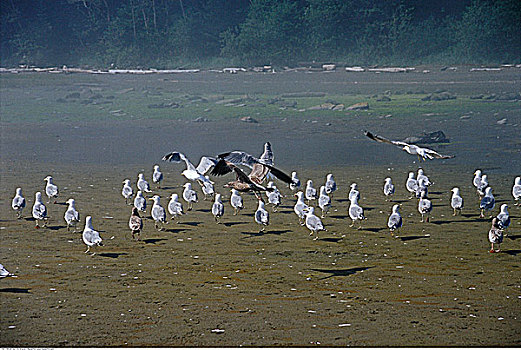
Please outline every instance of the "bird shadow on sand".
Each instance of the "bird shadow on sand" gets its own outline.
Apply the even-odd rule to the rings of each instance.
[[[520,239],[521,237],[521,235],[507,235],[506,238],[508,238],[512,240]]]
[[[165,190],[171,190],[179,188],[180,187],[170,186],[166,186],[168,187],[163,187],[160,189]]]
[[[503,250],[502,252],[509,255],[516,256],[521,253],[521,250]]]
[[[253,232],[241,232],[241,234],[247,235],[249,236],[244,238],[258,237],[268,235],[281,235],[285,233],[291,232],[291,230],[265,230],[267,231]]]
[[[30,289],[24,288],[1,288],[0,291],[0,293],[31,293]]]
[[[362,228],[358,230],[361,231],[367,231],[375,233],[379,233],[381,231],[385,230],[385,228],[366,228],[362,227]]]
[[[344,219],[348,218],[348,215],[329,215],[330,218],[339,219]]]
[[[142,240],[144,243],[149,244],[156,244],[156,243],[161,241],[165,241],[168,239],[164,238],[149,238],[151,239],[146,239]]]
[[[56,225],[52,226],[47,226],[48,229],[53,230],[58,230],[66,228],[68,226],[59,225]]]
[[[337,243],[344,239],[343,238],[337,237],[328,237],[324,238],[318,238],[319,241],[322,241],[336,243]]]
[[[109,253],[100,253],[97,255],[104,257],[112,258],[113,259],[117,259],[119,256],[128,255],[127,253],[113,253],[107,252]]]
[[[211,209],[198,209],[194,211],[200,212],[209,213],[211,212]]]
[[[182,222],[179,224],[192,226],[196,227],[201,224],[203,223],[201,222]]]
[[[277,213],[289,214],[293,213],[293,210],[277,210]]]
[[[227,227],[231,227],[235,225],[243,224],[247,224],[247,222],[243,222],[238,221],[234,222],[223,222],[222,224]]]
[[[165,230],[166,232],[175,233],[180,233],[186,231],[186,229],[180,228],[170,228]]]
[[[349,276],[368,269],[372,268],[374,267],[354,267],[356,268],[341,269],[337,270],[333,269],[311,269],[314,271],[318,272],[327,273],[331,275],[320,278],[321,280],[323,279],[327,279],[333,277],[344,277]]]
[[[402,241],[408,241],[415,240],[419,239],[430,238],[430,235],[412,235],[408,236],[398,236],[396,237]]]

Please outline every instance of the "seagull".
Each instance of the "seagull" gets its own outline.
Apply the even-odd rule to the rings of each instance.
[[[360,194],[358,190],[357,189],[357,185],[356,183],[352,183],[350,186],[350,191],[348,195],[348,199],[351,200],[354,198],[355,199],[358,201],[360,198]]]
[[[186,165],[186,168],[181,174],[190,181],[197,181],[203,188],[203,184],[211,181],[204,176],[208,171],[211,167],[215,166],[217,162],[215,158],[203,156],[201,158],[197,168],[188,160],[184,154],[176,151],[174,151],[165,155],[161,160],[179,163],[178,162],[184,161]]]
[[[421,168],[419,168],[417,172],[417,176],[416,180],[419,182],[422,178],[424,181],[426,186],[428,186],[432,185],[432,183],[429,179],[424,173],[423,169]]]
[[[295,195],[297,197],[297,201],[294,207],[294,211],[297,215],[299,219],[299,223],[300,225],[304,225],[303,220],[305,217],[306,212],[309,206],[305,203],[304,198],[304,194],[302,191],[298,191]]]
[[[188,207],[187,209],[188,211],[192,210],[193,206],[193,203],[198,201],[197,194],[191,187],[191,183],[188,182],[183,185],[184,189],[183,194],[183,199],[188,203]]]
[[[139,211],[144,212],[146,211],[146,200],[144,196],[143,195],[141,190],[140,189],[137,193],[133,203],[134,205]]]
[[[402,227],[402,218],[399,211],[400,206],[399,204],[395,204],[392,209],[392,213],[390,215],[388,219],[388,227],[390,230],[391,235],[393,235],[395,230],[397,230]]]
[[[278,207],[281,203],[282,194],[280,192],[276,186],[273,182],[274,181],[270,181],[267,186],[267,189],[271,189],[270,191],[266,191],[266,195],[268,199],[268,203],[273,205],[273,211],[276,212]]]
[[[257,209],[254,216],[255,218],[255,222],[256,222],[261,225],[262,225],[260,232],[264,232],[265,226],[269,225],[269,214],[267,210],[265,210],[264,203],[262,200],[259,200],[258,208]]]
[[[208,196],[212,197],[212,199],[215,195],[215,192],[213,184],[212,180],[211,182],[208,176],[205,176],[205,177],[208,181],[203,183],[202,187],[202,191],[204,195],[204,199],[202,200],[207,200]]]
[[[129,227],[132,232],[132,237],[134,240],[137,235],[137,239],[138,241],[139,239],[139,234],[140,234],[143,227],[143,221],[141,217],[139,216],[139,212],[137,208],[133,206],[132,211],[132,213],[129,220]]]
[[[477,188],[478,188],[481,182],[482,175],[482,171],[479,169],[478,169],[474,172],[473,185]]]
[[[57,198],[59,193],[58,187],[53,183],[53,179],[52,176],[48,176],[43,180],[47,181],[46,187],[45,189],[46,195],[47,195],[49,199],[47,203],[49,203],[51,198]]]
[[[521,198],[521,177],[516,177],[514,183],[512,190],[512,194],[516,203],[513,205],[519,205],[519,201]]]
[[[305,194],[306,199],[308,203],[308,205],[311,200],[315,200],[317,197],[317,192],[316,188],[313,187],[313,184],[312,180],[308,180],[306,185]]]
[[[506,230],[509,227],[510,223],[510,218],[508,210],[508,206],[507,204],[503,204],[501,205],[501,209],[500,213],[495,217],[498,219],[497,225],[498,223],[498,227],[502,230]]]
[[[160,204],[160,196],[156,195],[149,199],[154,202],[151,211],[151,215],[155,222],[155,226],[158,231],[162,231],[164,229],[163,225],[165,224],[166,220],[166,214],[165,210]]]
[[[329,173],[326,177],[325,187],[326,193],[332,197],[333,197],[333,192],[335,192],[337,188],[337,185],[333,177],[333,174]]]
[[[265,187],[257,182],[254,182],[252,178],[244,173],[240,168],[233,163],[221,160],[216,165],[212,171],[212,174],[219,175],[225,174],[230,171],[234,171],[236,175],[236,181],[231,181],[224,185],[224,187],[231,188],[235,189],[240,192],[253,192],[257,199],[261,200],[261,192],[272,191],[272,189]]]
[[[439,159],[447,159],[454,158],[454,155],[443,155],[431,149],[427,148],[421,147],[401,141],[393,141],[367,131],[363,133],[369,138],[375,141],[380,142],[391,144],[395,145],[401,148],[408,153],[412,155],[417,155],[419,161],[425,161],[428,159],[438,158]]]
[[[464,203],[463,199],[460,195],[460,191],[458,187],[454,187],[451,191],[453,192],[451,199],[451,207],[452,207],[454,211],[453,216],[456,216],[459,211],[461,214],[461,210],[463,207],[463,203]]]
[[[170,218],[173,220],[178,216],[180,216],[184,214],[182,203],[178,201],[178,194],[174,193],[170,196],[171,200],[169,202],[167,207],[168,211],[172,217]]]
[[[132,197],[133,193],[133,190],[130,183],[130,179],[125,179],[123,182],[122,195],[125,199],[125,202],[128,206],[128,199]]]
[[[99,234],[99,232],[95,231],[92,226],[92,217],[87,215],[84,230],[82,236],[84,242],[88,247],[85,253],[89,252],[91,247],[96,245],[101,246],[103,245],[102,240]],[[95,253],[91,254],[94,255]]]
[[[390,177],[385,178],[385,182],[383,188],[384,195],[386,196],[386,201],[389,200],[390,202],[390,197],[394,194],[395,190],[395,188]]]
[[[323,219],[328,212],[331,206],[331,198],[328,196],[326,186],[324,185],[320,187],[320,194],[318,200],[318,205],[321,209],[322,213],[321,216]]]
[[[321,219],[314,214],[314,207],[309,207],[306,211],[305,220],[305,224],[307,228],[311,231],[310,236],[314,234],[317,236],[313,239],[315,240],[319,239],[318,238],[318,231],[322,231],[322,230],[326,231],[322,223]]]
[[[480,181],[479,185],[477,188],[478,195],[480,196],[480,200],[485,195],[485,191],[489,184],[488,181],[487,175],[485,174],[483,174]]]
[[[492,188],[488,186],[485,190],[485,194],[480,203],[481,214],[480,217],[483,218],[484,216],[484,211],[490,211],[494,208],[495,204],[495,199],[492,193]]]
[[[421,178],[418,182],[418,186],[416,192],[416,197],[419,198],[420,198],[422,191],[423,193],[424,191],[426,196],[428,193],[428,186],[427,186],[424,178]]]
[[[358,229],[362,228],[361,224],[361,220],[362,220],[366,219],[363,213],[363,209],[362,207],[358,205],[358,201],[357,197],[353,197],[351,198],[350,199],[351,203],[348,210],[349,215],[352,220],[352,225],[351,223],[350,227],[353,227],[356,221],[360,221],[360,225]]]
[[[422,217],[421,222],[424,222],[424,216],[426,216],[425,221],[425,222],[429,222],[429,215],[432,209],[432,205],[431,201],[427,198],[427,193],[423,190],[420,195],[420,199],[418,203],[418,210]]]
[[[491,244],[491,248],[489,252],[492,253],[496,253],[501,251],[500,248],[500,244],[502,243],[503,239],[503,232],[501,228],[499,226],[499,221],[497,217],[496,217],[491,220],[493,221],[492,222],[491,227],[489,231],[488,237]],[[494,250],[494,244],[498,244],[498,250]]]
[[[6,269],[5,268],[1,263],[0,265],[0,280],[1,278],[12,277],[17,277],[17,276],[11,273]]]
[[[406,188],[411,194],[416,194],[416,192],[418,188],[418,182],[415,178],[414,175],[416,175],[412,172],[409,172],[407,181],[406,182]],[[411,195],[410,199],[414,197]]]
[[[292,183],[290,184],[290,188],[293,192],[294,191],[300,188],[301,184],[300,180],[298,179],[297,174],[294,170],[291,175],[291,179]]]
[[[137,188],[143,192],[147,192],[148,193],[152,192],[150,189],[149,183],[144,179],[144,175],[141,173],[138,174]]]
[[[159,165],[155,164],[153,168],[152,181],[157,184],[157,187],[160,188],[160,182],[161,182],[163,178],[163,174],[162,173],[159,169]]]
[[[12,201],[11,205],[13,210],[15,210],[17,215],[17,219],[21,219],[22,217],[22,212],[26,205],[26,203],[25,199],[22,194],[22,189],[17,187],[15,196],[12,200]]]
[[[243,204],[243,200],[239,193],[236,189],[232,188],[231,191],[230,203],[231,205],[234,209],[234,214],[232,215],[237,215],[240,211],[240,210],[244,208]]]
[[[35,228],[40,228],[39,223],[40,220],[44,220],[44,222],[43,226],[46,227],[48,218],[47,214],[47,210],[45,206],[42,202],[42,196],[41,192],[36,192],[35,197],[35,202],[32,208],[32,215],[36,222]]]
[[[216,223],[219,223],[219,218],[223,216],[224,212],[224,206],[221,200],[221,194],[216,194],[215,196],[215,200],[212,206],[212,213],[215,219]]]
[[[76,224],[79,222],[80,218],[79,212],[76,210],[75,205],[75,200],[71,198],[67,200],[68,208],[64,214],[64,218],[67,224],[67,231],[69,231],[69,226],[74,226],[74,231],[72,232],[76,232]]]

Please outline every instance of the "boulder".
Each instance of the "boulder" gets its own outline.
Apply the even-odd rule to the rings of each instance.
[[[366,102],[360,102],[362,103],[357,103],[346,108],[346,110],[368,110],[369,108],[369,104]]]
[[[423,133],[418,136],[414,136],[408,137],[406,139],[402,140],[407,143],[416,144],[421,144],[442,143],[446,143],[450,142],[448,138],[446,136],[443,131],[439,130],[441,131],[436,131],[428,133],[423,132]]]
[[[248,123],[258,123],[258,121],[253,118],[249,116],[245,116],[247,117],[242,117],[241,116],[240,121]]]

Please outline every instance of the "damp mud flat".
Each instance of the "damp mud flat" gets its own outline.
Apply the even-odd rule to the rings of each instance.
[[[0,208],[1,264],[19,277],[0,280],[0,342],[2,346],[437,346],[520,346],[520,305],[521,208],[514,206],[511,190],[515,176],[520,176],[520,159],[512,156],[520,149],[513,125],[519,122],[518,101],[495,105],[498,110],[460,119],[460,111],[440,116],[380,118],[371,114],[306,116],[259,118],[259,123],[243,123],[229,117],[196,124],[189,119],[42,121],[2,123]],[[215,179],[217,192],[224,194],[225,213],[219,225],[211,215],[211,201],[204,201],[198,185],[200,202],[177,222],[170,221],[162,232],[156,230],[150,216],[150,200],[141,241],[133,241],[127,224],[131,211],[120,194],[123,180],[128,177],[135,184],[139,171],[151,182],[152,165],[159,164],[165,177],[160,189],[152,187],[165,207],[170,193],[182,193],[184,165],[160,162],[163,155],[172,150],[184,151],[195,163],[200,157],[238,148],[259,156],[264,142],[272,142],[276,165],[288,173],[295,170],[303,182],[310,178],[318,188],[332,172],[338,184],[330,213],[322,220],[328,232],[320,232],[315,241],[293,212],[295,198],[288,188],[276,181],[285,198],[276,213],[269,206],[270,224],[263,233],[252,218],[257,205],[254,195],[244,195],[245,209],[235,216],[229,202],[230,193],[222,187],[232,176]],[[394,146],[374,143],[362,134],[364,129],[400,139],[425,131],[444,130],[452,143],[433,147],[457,158],[420,163]],[[434,184],[429,190],[433,206],[430,223],[421,223],[416,200],[410,198],[404,186],[408,171],[416,171],[421,165]],[[45,203],[51,217],[47,228],[35,229],[30,213],[35,191],[43,191],[45,176],[52,175],[61,192],[56,203]],[[512,222],[499,253],[489,253],[488,233],[491,213],[496,216],[502,203],[508,204]],[[482,220],[479,216],[479,199],[471,182],[476,167],[487,173],[496,198],[496,208]],[[358,184],[366,217],[361,229],[349,226],[347,191],[354,181]],[[105,245],[94,248],[95,255],[86,254],[80,231],[89,214]],[[68,198],[74,198],[82,219],[77,232],[67,231],[63,216]],[[393,236],[387,231],[387,217],[395,203],[400,203],[405,226]],[[22,188],[28,204],[20,221],[9,206],[17,186]],[[461,215],[454,217],[450,205],[450,190],[458,185],[466,204]],[[390,176],[397,189],[391,203],[382,194],[384,179]],[[373,75],[367,84],[380,85]],[[506,115],[506,125],[496,122]],[[303,73],[298,79],[313,79]]]

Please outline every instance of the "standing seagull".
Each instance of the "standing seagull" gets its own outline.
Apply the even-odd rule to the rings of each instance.
[[[208,170],[216,164],[216,159],[209,157],[201,156],[200,162],[197,168],[188,160],[184,154],[176,151],[174,151],[165,155],[162,159],[163,161],[167,161],[179,163],[179,162],[184,161],[186,165],[186,169],[181,173],[184,177],[191,181],[197,181],[201,186],[210,180],[204,176]]]
[[[418,145],[411,144],[401,141],[393,141],[372,133],[368,131],[364,131],[365,135],[371,139],[375,141],[380,142],[391,144],[399,147],[403,150],[412,155],[417,155],[419,161],[425,161],[428,159],[438,158],[439,159],[447,159],[454,158],[454,155],[443,155],[431,149],[417,146]]]
[[[8,271],[1,263],[0,266],[0,280],[1,278],[12,277],[18,277]]]
[[[513,205],[519,205],[519,201],[521,198],[521,177],[516,177],[514,183],[512,190],[512,194],[516,203]]]
[[[503,232],[499,226],[498,221],[500,221],[496,218],[493,218],[492,221],[491,227],[489,231],[488,237],[491,244],[491,248],[489,252],[491,253],[495,253],[500,252],[500,244],[502,243],[503,239]],[[494,250],[494,244],[498,244],[498,250]]]
[[[273,211],[276,212],[278,207],[281,203],[282,194],[280,192],[273,182],[274,181],[270,181],[267,186],[267,189],[271,189],[270,191],[266,191],[266,195],[268,199],[268,203],[273,205]]]
[[[216,194],[215,196],[215,200],[212,206],[212,213],[215,219],[216,223],[219,223],[219,218],[223,216],[224,212],[224,206],[221,200],[221,194]]]
[[[297,201],[294,207],[294,211],[297,215],[299,219],[299,224],[301,225],[305,225],[305,222],[303,222],[304,217],[305,219],[306,212],[308,209],[308,205],[305,203],[304,198],[304,194],[301,190],[294,195],[297,197]]]
[[[422,217],[421,222],[429,222],[429,215],[432,209],[432,205],[431,201],[427,198],[427,193],[423,190],[420,195],[420,199],[418,203],[418,210]],[[426,217],[424,221],[424,216],[426,216]]]
[[[40,220],[44,220],[44,222],[43,226],[45,227],[47,224],[48,217],[47,216],[47,210],[45,206],[42,202],[42,197],[41,192],[36,192],[35,197],[35,202],[32,209],[32,215],[36,222],[35,228],[40,228],[39,223]]]
[[[232,188],[231,191],[230,203],[231,205],[234,209],[234,214],[232,215],[237,215],[240,211],[240,210],[244,208],[243,204],[243,200],[238,191],[237,190]]]
[[[140,189],[137,193],[133,203],[134,205],[139,211],[144,212],[146,211],[146,206],[147,206],[145,197],[143,195],[141,190]]]
[[[321,217],[324,218],[326,214],[327,214],[331,206],[331,198],[328,196],[326,187],[321,185],[320,189],[320,193],[318,201],[318,205],[321,209],[322,212]]]
[[[416,193],[418,188],[418,182],[415,178],[414,175],[416,175],[412,172],[409,172],[407,181],[406,182],[406,189],[412,194],[410,198],[411,200]]]
[[[169,212],[172,217],[170,218],[173,220],[178,216],[180,216],[184,214],[182,203],[178,201],[178,194],[174,193],[173,193],[167,207]]]
[[[488,186],[485,190],[485,194],[481,200],[480,205],[481,212],[480,217],[483,218],[484,216],[484,211],[490,211],[494,208],[495,204],[495,199],[492,193],[492,188]]]
[[[193,203],[198,201],[197,194],[191,187],[191,183],[188,182],[183,185],[184,189],[183,194],[183,199],[188,203],[188,207],[187,209],[188,211],[192,210],[193,206]]]
[[[76,224],[79,222],[80,218],[79,212],[76,210],[75,205],[75,200],[71,198],[71,199],[67,200],[68,208],[65,213],[64,216],[64,220],[66,221],[67,225],[67,231],[69,231],[69,227],[72,226],[74,227],[74,231],[72,232],[76,232]]]
[[[418,186],[416,192],[416,197],[419,198],[420,198],[422,192],[425,192],[426,196],[428,193],[428,186],[427,186],[424,178],[421,178],[418,182]]]
[[[22,217],[22,212],[26,205],[26,203],[25,199],[22,194],[22,189],[17,187],[15,196],[12,200],[12,201],[11,205],[13,210],[15,210],[17,215],[17,219],[21,219]]]
[[[357,188],[357,184],[356,183],[352,183],[350,186],[350,191],[348,195],[348,199],[351,201],[353,198],[357,200],[357,202],[360,198],[360,194]]]
[[[208,181],[203,183],[202,188],[203,193],[204,195],[204,199],[202,200],[207,200],[208,196],[212,197],[212,199],[215,195],[215,192],[213,184],[215,184],[213,182],[209,180],[209,176],[205,176],[205,177]]]
[[[479,185],[477,188],[477,192],[480,197],[481,200],[485,194],[485,191],[489,184],[488,181],[487,175],[485,174],[483,174],[480,181]]]
[[[483,172],[479,169],[477,169],[474,173],[473,183],[474,187],[478,188],[481,181],[482,173]]]
[[[144,175],[141,173],[139,173],[138,176],[137,187],[140,191],[149,193],[151,192],[149,183],[144,179]]]
[[[313,183],[312,180],[308,180],[306,185],[305,194],[306,199],[308,203],[308,206],[311,200],[315,200],[317,197],[317,192],[316,188],[313,187]]]
[[[289,186],[292,191],[294,191],[300,188],[301,184],[301,183],[298,177],[297,178],[297,174],[294,170],[291,175],[291,179],[292,183]]]
[[[326,193],[332,197],[333,197],[333,192],[335,192],[337,188],[337,185],[333,177],[333,174],[329,173],[326,177],[325,187]]]
[[[503,204],[501,205],[501,209],[500,213],[495,217],[498,219],[498,225],[501,230],[505,230],[509,227],[510,223],[510,218],[508,210],[508,206],[507,204]]]
[[[258,207],[255,213],[255,220],[258,224],[262,225],[260,232],[263,232],[266,226],[269,225],[269,214],[267,210],[265,210],[264,202],[260,199],[259,202]]]
[[[47,182],[45,190],[46,194],[47,195],[49,199],[48,203],[49,203],[51,198],[57,198],[59,193],[58,187],[53,183],[53,179],[52,176],[47,176],[44,180]]]
[[[92,226],[92,220],[91,216],[87,216],[85,225],[84,230],[82,236],[84,242],[88,247],[85,253],[89,252],[91,247],[96,245],[101,246],[103,245],[102,240],[99,234],[99,232],[95,231]],[[91,254],[94,255],[95,253]]]
[[[125,202],[128,206],[128,199],[132,197],[133,193],[133,190],[130,183],[130,179],[125,179],[123,182],[122,195],[125,199]]]
[[[317,236],[313,239],[316,240],[318,239],[318,231],[322,231],[322,230],[326,231],[322,223],[321,219],[314,214],[314,209],[313,207],[309,207],[306,211],[305,222],[306,227],[311,231],[310,236],[314,234]]]
[[[350,227],[353,227],[356,221],[360,221],[360,225],[358,229],[362,228],[361,224],[361,220],[362,220],[366,219],[363,213],[363,209],[362,207],[358,205],[357,199],[358,198],[354,197],[350,199],[351,203],[348,210],[349,215],[352,220],[352,225],[351,223]]]
[[[423,179],[425,184],[427,187],[431,185],[432,185],[432,183],[429,179],[424,173],[423,169],[421,168],[419,168],[417,172],[417,176],[416,179],[418,182],[419,183],[421,179]]]
[[[397,230],[402,227],[402,218],[399,211],[399,204],[395,204],[392,209],[392,213],[390,215],[388,219],[388,227],[390,230],[391,235],[393,235],[395,230]]]
[[[154,201],[151,211],[151,215],[155,222],[155,226],[158,231],[162,231],[164,229],[163,226],[165,224],[166,220],[166,214],[165,209],[161,206],[160,202],[160,198],[158,195],[154,195],[150,200]]]
[[[453,216],[455,216],[459,213],[461,213],[461,209],[463,208],[463,199],[460,195],[460,191],[458,187],[454,187],[451,191],[452,191],[451,204],[452,209],[453,207],[454,213],[453,211]]]
[[[133,206],[132,211],[132,213],[129,220],[129,227],[132,232],[132,239],[135,239],[140,240],[139,236],[143,227],[143,221],[141,217],[139,216],[139,212],[137,208]]]
[[[162,188],[160,186],[160,182],[161,182],[163,178],[163,174],[162,173],[159,169],[159,165],[155,164],[153,168],[152,181],[156,184],[158,188]]]
[[[389,200],[389,201],[391,200],[390,197],[394,194],[395,190],[395,188],[390,177],[387,177],[385,180],[384,186],[383,188],[383,192],[386,197],[386,201]]]

